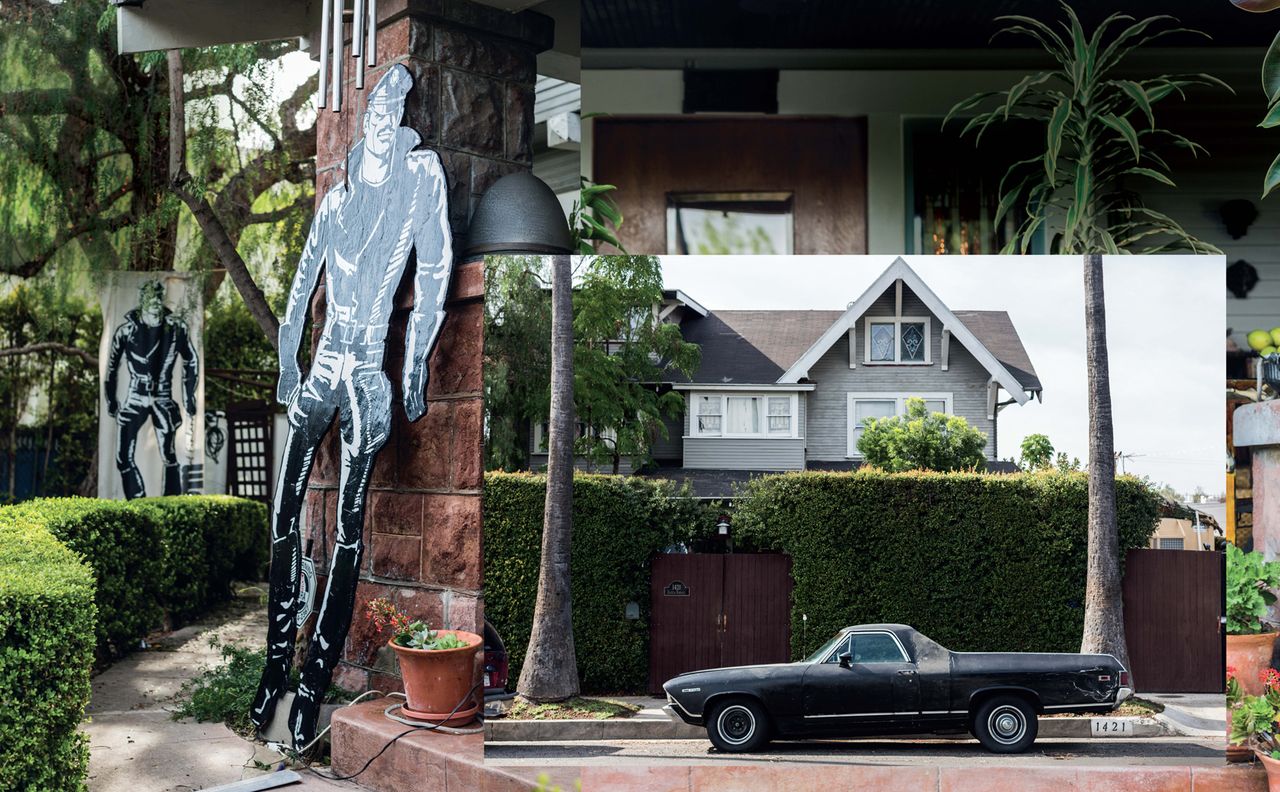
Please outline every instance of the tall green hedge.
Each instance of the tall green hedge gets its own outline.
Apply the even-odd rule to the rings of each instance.
[[[163,551],[162,578],[162,606],[175,622],[185,621],[214,603],[231,599],[233,580],[263,580],[269,559],[270,545],[266,537],[267,511],[263,504],[243,499],[224,496],[174,496],[134,501],[137,508],[150,514],[160,525]]]
[[[617,692],[641,689],[646,685],[648,665],[649,561],[651,554],[678,542],[687,542],[714,523],[697,502],[682,497],[670,483],[630,478],[579,474],[574,479],[573,531],[571,579],[575,647],[583,692]],[[484,520],[485,615],[504,639],[509,655],[512,687],[519,674],[531,629],[537,587],[546,481],[543,475],[491,473],[485,479]],[[633,601],[640,605],[640,619],[625,619],[626,604]]]
[[[1087,477],[1083,474],[1048,473],[1007,475],[862,471],[853,474],[808,472],[753,479],[736,500],[734,534],[759,548],[788,553],[793,560],[792,653],[799,658],[845,625],[894,621],[910,624],[947,647],[963,651],[1078,651],[1082,634],[1087,542]],[[1118,520],[1121,551],[1146,546],[1158,520],[1158,496],[1133,477],[1117,479]],[[807,637],[801,622],[808,615]]]
[[[94,583],[92,571],[36,521],[9,514],[0,518],[0,703],[0,789],[26,792],[83,791],[88,762],[87,738],[77,730],[90,695],[89,674],[94,652]]]
[[[261,503],[223,496],[182,496],[122,501],[75,498],[38,499],[0,509],[0,522],[17,518],[41,525],[87,562],[93,571],[98,618],[95,627],[99,657],[107,657],[131,650],[146,633],[160,625],[166,612],[178,623],[230,595],[230,583],[235,577],[259,579],[264,569],[269,546],[266,510]]]

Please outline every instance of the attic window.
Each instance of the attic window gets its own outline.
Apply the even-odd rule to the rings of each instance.
[[[866,339],[865,360],[866,364],[896,364],[931,365],[931,322],[929,317],[867,317],[866,322]]]

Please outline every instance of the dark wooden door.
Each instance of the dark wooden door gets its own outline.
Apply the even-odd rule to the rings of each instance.
[[[598,183],[615,185],[618,190],[609,196],[616,201],[625,219],[619,238],[630,253],[667,254],[667,196],[674,193],[790,193],[793,201],[793,251],[798,254],[861,254],[867,252],[866,122],[861,118],[732,117],[612,117],[595,119],[593,130],[593,179]]]
[[[649,687],[652,694],[662,696],[661,683],[681,673],[714,667],[789,661],[790,615],[790,557],[771,554],[667,554],[655,556],[651,571],[651,603]]]
[[[1218,552],[1138,549],[1127,553],[1123,589],[1125,631],[1135,689],[1148,692],[1217,693],[1222,692],[1225,652],[1221,618],[1224,612],[1224,555]]]

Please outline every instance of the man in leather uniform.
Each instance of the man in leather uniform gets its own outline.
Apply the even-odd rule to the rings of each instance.
[[[288,722],[297,749],[312,741],[319,708],[340,657],[351,620],[360,565],[366,489],[374,459],[389,434],[392,389],[383,368],[384,346],[396,291],[412,248],[414,252],[414,301],[407,328],[401,381],[404,409],[411,422],[424,414],[429,356],[439,333],[452,262],[445,175],[436,152],[415,149],[421,136],[400,124],[411,79],[404,66],[394,65],[371,90],[363,120],[363,137],[354,143],[348,159],[347,179],[330,189],[319,206],[299,262],[279,334],[280,374],[277,399],[287,407],[289,428],[274,497],[267,661],[250,713],[259,729],[269,723],[286,686],[294,648],[301,549],[299,523],[315,451],[337,414],[341,436],[341,465],[336,538],[325,590]],[[325,320],[307,377],[302,378],[297,357],[309,303],[323,269],[325,280]]]
[[[152,422],[164,464],[163,495],[182,495],[181,474],[175,446],[182,415],[172,395],[173,370],[180,355],[183,359],[183,396],[188,416],[195,416],[199,363],[185,323],[163,305],[165,286],[159,281],[148,281],[140,287],[139,307],[129,310],[112,338],[104,387],[108,414],[118,422],[116,464],[121,476],[123,489],[127,500],[146,496],[144,480],[135,460],[138,433],[149,418]],[[117,395],[118,377],[121,361],[130,374],[124,404],[120,405]]]

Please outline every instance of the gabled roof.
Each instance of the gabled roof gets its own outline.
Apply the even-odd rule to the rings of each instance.
[[[676,374],[675,382],[768,384],[776,382],[790,366],[843,312],[829,311],[715,311],[702,318],[687,320],[681,326],[684,340],[698,344],[702,350],[701,364],[691,379]]]
[[[965,347],[1019,405],[1030,399],[1024,386],[987,346],[983,344],[968,326],[939,299],[911,267],[900,256],[878,277],[868,289],[843,312],[827,329],[783,374],[777,381],[781,383],[795,383],[806,377],[810,369],[850,328],[874,303],[884,292],[900,279],[950,331],[954,340]]]

